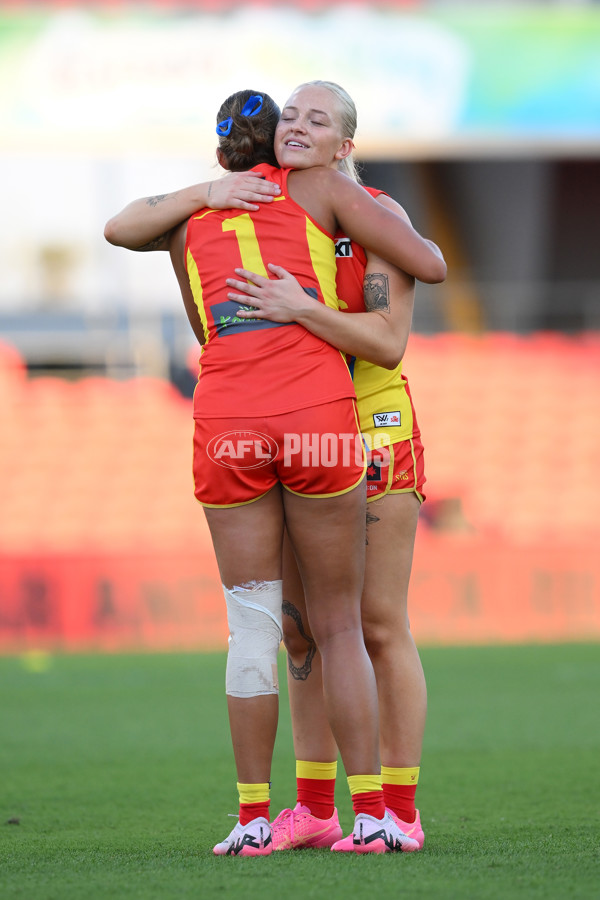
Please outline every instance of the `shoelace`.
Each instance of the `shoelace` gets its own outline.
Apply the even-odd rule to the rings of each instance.
[[[294,838],[294,823],[295,815],[294,810],[289,808],[283,810],[276,818],[272,824],[272,831],[274,831],[276,827],[283,828],[286,819],[290,818],[290,839],[293,844]]]

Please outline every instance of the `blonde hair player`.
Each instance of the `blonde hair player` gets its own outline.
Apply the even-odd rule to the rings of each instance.
[[[337,233],[337,287],[342,309],[356,313],[346,317],[311,303],[283,269],[272,265],[269,272],[280,280],[265,281],[246,271],[238,273],[255,284],[229,281],[240,293],[229,297],[248,300],[261,311],[252,313],[283,321],[289,317],[350,354],[362,431],[370,445],[367,474],[367,531],[366,566],[362,602],[362,618],[365,641],[376,674],[380,711],[380,742],[383,787],[386,806],[402,829],[423,847],[424,835],[419,812],[415,805],[427,705],[425,677],[408,619],[408,589],[419,510],[425,497],[423,446],[408,383],[400,362],[409,336],[414,298],[414,279],[360,248],[341,233]],[[320,685],[322,662],[308,623],[301,584],[290,548],[286,544],[284,571],[284,639],[288,657],[288,681],[297,767],[297,804],[281,812],[272,824],[275,850],[332,845],[341,850],[354,850],[355,835],[340,842],[341,832],[333,800],[338,753],[323,710]],[[332,82],[318,81],[299,86],[285,104],[275,137],[275,151],[280,165],[299,167],[328,164],[357,179],[351,150],[357,123],[355,105],[344,89]],[[364,310],[374,311],[390,326],[375,337],[376,346],[369,346],[370,332],[364,334],[362,348],[348,338],[343,326],[366,321]],[[324,130],[335,134],[343,156],[337,159],[324,137]],[[384,193],[370,191],[381,202],[405,216],[404,211]]]

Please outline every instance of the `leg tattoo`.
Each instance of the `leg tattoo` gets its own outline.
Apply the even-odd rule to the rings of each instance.
[[[312,662],[316,652],[316,644],[313,638],[305,633],[299,610],[292,604],[284,600],[282,607],[283,615],[289,615],[294,621],[302,638],[307,642],[308,646],[306,657],[302,665],[298,667],[294,666],[288,653],[288,668],[291,675],[295,680],[299,680],[305,681],[311,672]]]
[[[380,521],[379,517],[378,517],[372,513],[367,508],[366,519],[367,532],[366,541],[367,546],[368,544],[368,526]]]

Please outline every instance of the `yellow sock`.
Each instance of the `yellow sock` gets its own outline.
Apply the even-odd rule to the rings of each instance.
[[[403,821],[409,823],[414,822],[416,814],[415,797],[419,777],[420,767],[388,767],[382,766],[382,775],[383,789],[386,807],[390,809]]]
[[[237,783],[237,787],[239,796],[239,817],[241,825],[246,825],[255,818],[260,817],[269,818],[270,792],[270,783],[253,783],[247,784],[241,783]]]
[[[335,806],[335,783],[337,771],[337,761],[331,762],[320,762],[296,760],[297,802],[309,809],[312,815],[320,819],[329,819],[333,815]]]
[[[361,775],[346,776],[352,798],[353,807],[355,814],[364,813],[381,820],[385,814],[385,806],[381,775],[369,774]]]

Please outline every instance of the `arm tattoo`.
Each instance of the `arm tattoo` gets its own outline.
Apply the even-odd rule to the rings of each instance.
[[[137,248],[136,247],[136,252],[147,252],[159,250],[169,250],[169,241],[172,233],[172,229],[162,235]]]
[[[367,311],[379,310],[390,313],[389,291],[388,276],[382,273],[365,275],[363,284],[364,300]]]
[[[211,195],[212,188],[213,182],[210,182],[208,187],[207,198],[209,199]]]
[[[372,513],[367,509],[366,517],[366,521],[367,531],[368,533],[368,526],[380,521],[379,517]],[[368,534],[367,532],[366,541],[367,546],[368,544]]]
[[[168,194],[160,194],[162,195],[157,195],[146,198],[146,204],[154,208],[159,203],[165,200]]]
[[[306,681],[311,671],[312,661],[316,652],[316,644],[313,638],[305,633],[299,610],[292,604],[287,601],[283,601],[282,610],[283,615],[288,615],[294,620],[300,634],[308,644],[306,656],[303,664],[299,667],[294,666],[288,653],[288,669],[293,679],[300,681]]]

